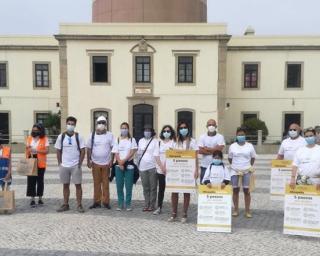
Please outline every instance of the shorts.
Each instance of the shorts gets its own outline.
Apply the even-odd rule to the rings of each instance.
[[[73,184],[77,185],[82,183],[82,169],[78,167],[78,165],[71,167],[66,167],[60,166],[59,169],[60,182],[63,184],[70,184],[70,182],[71,180]]]
[[[252,173],[250,172],[247,173],[242,176],[242,187],[245,188],[245,189],[250,187],[250,180]],[[233,188],[239,188],[239,175],[235,175],[231,176],[231,183]]]

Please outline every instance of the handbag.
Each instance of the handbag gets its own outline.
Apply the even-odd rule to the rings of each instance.
[[[35,158],[23,158],[21,159],[20,159],[17,165],[17,173],[22,176],[38,176],[38,172],[37,159]]]
[[[15,192],[8,189],[8,184],[9,183],[5,182],[3,191],[0,190],[0,213],[3,214],[10,214],[14,212],[15,210]]]

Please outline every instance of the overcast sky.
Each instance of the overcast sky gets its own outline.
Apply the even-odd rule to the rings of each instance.
[[[228,33],[234,35],[243,34],[247,26],[251,25],[256,30],[256,34],[261,35],[274,35],[285,34],[294,35],[299,34],[306,35],[320,35],[320,0],[208,0],[208,18],[209,22],[224,22],[228,24]],[[57,34],[59,23],[64,22],[91,22],[91,6],[92,0],[0,0],[0,34]]]

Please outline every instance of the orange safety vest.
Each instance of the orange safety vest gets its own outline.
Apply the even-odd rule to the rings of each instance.
[[[38,167],[39,168],[46,168],[47,162],[47,154],[41,153],[37,153]],[[46,145],[47,137],[42,137],[44,138],[39,138],[39,142],[37,147],[37,151],[45,151],[46,149]],[[31,137],[33,136],[29,136],[27,139],[27,146],[30,146],[33,138]],[[31,151],[30,149],[26,149],[26,156],[28,159],[31,155]]]
[[[10,157],[11,150],[10,147],[4,146],[2,148],[2,156],[0,156],[0,158],[4,158],[9,159]]]

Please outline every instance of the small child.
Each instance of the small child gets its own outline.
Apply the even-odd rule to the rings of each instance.
[[[230,174],[228,169],[224,167],[223,160],[223,153],[218,150],[213,152],[212,157],[213,155],[213,160],[206,170],[203,178],[202,183],[211,189],[211,185],[216,185],[221,184],[221,188],[223,189],[224,187],[230,183]]]

